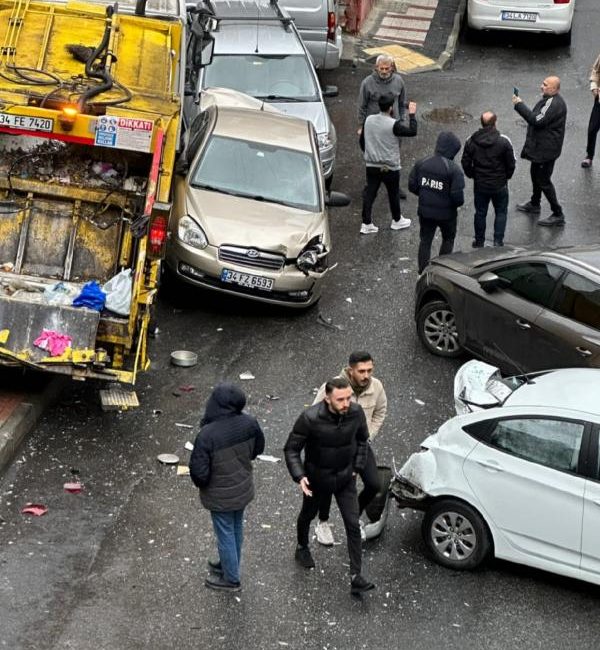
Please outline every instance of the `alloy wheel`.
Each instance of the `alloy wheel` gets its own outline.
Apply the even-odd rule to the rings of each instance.
[[[428,314],[423,324],[423,334],[428,344],[433,348],[445,354],[452,354],[457,352],[460,348],[458,337],[458,332],[454,314],[448,307],[437,309]]]
[[[470,521],[462,514],[455,512],[443,512],[438,515],[431,524],[430,533],[435,551],[446,558],[453,560],[462,561],[468,559],[475,550],[477,545],[477,537],[474,529]]]

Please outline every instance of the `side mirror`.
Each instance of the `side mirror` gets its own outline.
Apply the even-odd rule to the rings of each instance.
[[[325,203],[326,207],[344,207],[350,204],[351,200],[347,194],[340,192],[335,191],[331,191],[326,194]]]
[[[482,289],[487,292],[491,292],[495,290],[503,285],[502,279],[494,273],[490,272],[486,272],[481,275],[478,281]]]
[[[186,176],[190,168],[190,164],[187,159],[185,151],[179,157],[175,164],[175,174],[182,176]]]
[[[338,87],[334,85],[326,85],[322,90],[322,95],[327,98],[336,97],[338,96],[339,92]]]

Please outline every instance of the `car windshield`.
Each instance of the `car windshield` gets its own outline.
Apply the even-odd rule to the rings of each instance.
[[[317,173],[313,156],[309,153],[253,142],[215,135],[210,140],[191,175],[191,185],[195,187],[289,206],[314,212],[319,210],[319,195],[317,181]]]
[[[211,64],[205,68],[204,87],[227,87],[254,97],[271,101],[288,101],[311,102],[320,101],[315,80],[306,57],[301,55],[267,56],[251,54],[247,55],[215,55]]]

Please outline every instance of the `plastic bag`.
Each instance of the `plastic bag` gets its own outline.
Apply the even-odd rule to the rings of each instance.
[[[93,280],[85,284],[81,290],[80,294],[74,299],[72,305],[75,307],[84,307],[98,311],[102,311],[104,306],[106,297],[104,292],[101,289],[97,281]]]
[[[119,273],[104,284],[102,289],[106,294],[106,300],[105,307],[111,311],[123,316],[129,315],[132,296],[132,284],[131,269],[124,269]]]
[[[79,290],[76,286],[61,282],[55,284],[47,287],[44,291],[43,295],[44,299],[48,304],[57,305],[71,305],[74,298],[79,294]]]

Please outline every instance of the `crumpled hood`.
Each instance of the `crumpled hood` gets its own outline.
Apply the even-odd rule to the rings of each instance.
[[[479,146],[486,148],[490,147],[497,143],[500,137],[500,134],[496,128],[488,126],[480,129],[471,136],[471,140]]]
[[[191,187],[186,190],[187,213],[193,216],[204,230],[210,245],[218,247],[224,244],[254,247],[283,254],[287,257],[295,257],[314,235],[322,234],[324,243],[329,246],[329,228],[326,212],[312,212],[268,202],[262,202],[242,197],[236,197]]]
[[[450,160],[452,160],[461,148],[461,143],[457,136],[453,133],[448,131],[443,131],[438,136],[436,144],[435,153],[444,157]]]
[[[203,418],[201,424],[205,425],[220,419],[241,413],[246,403],[246,398],[244,393],[237,385],[226,382],[222,382],[216,386],[208,400]]]

